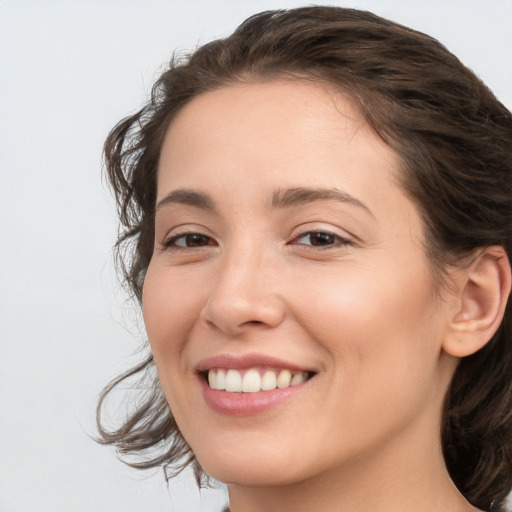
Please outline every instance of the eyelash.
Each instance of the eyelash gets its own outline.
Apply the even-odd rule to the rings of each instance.
[[[335,247],[345,246],[351,244],[351,240],[348,239],[336,234],[329,231],[321,230],[312,230],[301,234],[295,237],[292,241],[292,245],[301,245],[308,248],[308,250],[315,250],[312,248],[329,249]],[[312,237],[315,237],[322,239],[329,242],[325,244],[321,243],[316,245],[313,242]],[[304,238],[309,237],[310,244],[298,243],[299,240]]]
[[[321,230],[312,230],[300,234],[293,238],[289,243],[291,245],[299,245],[308,250],[326,250],[337,247],[352,245],[352,241],[329,231]],[[216,246],[218,244],[210,236],[195,232],[185,232],[173,236],[164,242],[163,245],[166,250],[180,251],[193,250],[199,248]],[[188,237],[198,237],[207,243],[202,245],[182,246],[176,244],[177,240],[190,238]],[[324,242],[328,236],[328,243],[315,245],[311,238],[312,236],[323,237]],[[307,244],[298,242],[298,241],[308,236],[311,243]]]
[[[201,233],[195,232],[186,232],[184,233],[180,233],[173,236],[166,240],[163,244],[164,248],[168,250],[172,250],[177,251],[194,249],[200,247],[206,247],[215,246],[218,244],[214,243],[215,244],[209,243],[215,241],[209,236]],[[176,244],[177,241],[181,239],[186,239],[190,237],[200,237],[208,242],[204,245],[186,246],[181,246]]]

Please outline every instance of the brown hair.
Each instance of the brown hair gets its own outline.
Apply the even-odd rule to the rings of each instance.
[[[196,95],[233,83],[286,73],[336,84],[350,94],[372,128],[396,152],[402,164],[402,187],[414,200],[423,217],[427,235],[426,247],[436,276],[443,282],[443,270],[475,249],[497,244],[503,246],[511,259],[512,253],[512,116],[483,83],[438,41],[424,34],[363,11],[333,7],[310,7],[264,12],[247,19],[230,37],[205,44],[185,59],[175,59],[154,86],[151,99],[140,112],[120,122],[111,132],[105,144],[106,171],[117,200],[122,229],[116,246],[124,280],[140,302],[142,284],[153,250],[157,166],[164,133],[177,112]],[[509,303],[500,329],[483,349],[460,362],[446,398],[442,428],[442,441],[446,465],[457,487],[472,504],[484,510],[501,511],[505,499],[512,486],[512,367],[511,308]],[[136,467],[166,466],[170,473],[193,463],[199,479],[203,473],[178,429],[159,386],[151,355],[141,364],[114,380],[103,392],[98,407],[98,427],[103,443],[116,445],[122,454],[138,453],[146,457]],[[110,430],[102,426],[101,414],[105,399],[123,380],[142,375],[147,391],[120,427]]]

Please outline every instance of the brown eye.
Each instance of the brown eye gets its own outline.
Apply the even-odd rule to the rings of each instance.
[[[332,233],[318,231],[320,232],[309,232],[304,234],[297,238],[296,243],[300,244],[313,246],[317,247],[322,246],[327,246],[346,242],[345,240],[338,236]]]
[[[198,233],[187,233],[183,234],[177,235],[169,239],[164,245],[169,248],[175,247],[180,248],[189,248],[202,247],[207,246],[214,245],[213,240],[208,236]]]

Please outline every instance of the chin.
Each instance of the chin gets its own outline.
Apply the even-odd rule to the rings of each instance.
[[[288,485],[305,479],[305,477],[295,472],[290,472],[290,466],[286,465],[276,464],[271,460],[264,463],[255,462],[249,458],[243,461],[230,461],[224,460],[212,462],[203,466],[206,472],[218,481],[230,485],[237,485],[247,487],[259,487],[282,486]]]
[[[245,443],[234,443],[227,447],[224,442],[217,446],[211,442],[202,447],[198,447],[194,453],[202,467],[207,473],[218,481],[228,484],[253,487],[284,486],[300,482],[315,476],[316,473],[321,473],[323,468],[319,465],[320,457],[316,454],[301,451],[297,446],[287,446],[285,440],[271,439],[263,436],[259,439],[246,439]]]

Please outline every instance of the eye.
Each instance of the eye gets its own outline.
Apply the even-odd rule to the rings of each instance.
[[[169,249],[177,248],[175,249],[183,249],[210,246],[217,245],[212,238],[206,235],[199,233],[183,233],[174,236],[165,241],[163,245]]]
[[[322,231],[312,231],[300,235],[293,240],[293,244],[298,245],[302,245],[316,247],[323,247],[347,245],[350,241],[340,236],[330,232]]]

